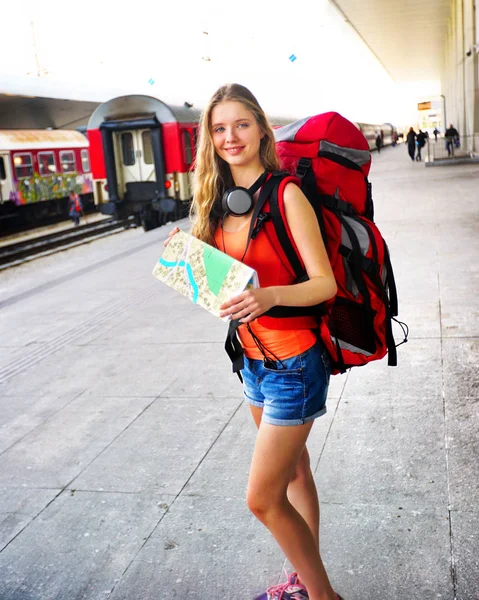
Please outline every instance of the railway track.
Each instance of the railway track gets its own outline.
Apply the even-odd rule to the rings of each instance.
[[[134,220],[130,218],[121,220],[111,219],[101,221],[72,228],[10,244],[0,247],[0,270],[6,269],[42,256],[67,249],[71,247],[92,241],[96,238],[103,237],[117,233],[134,225]]]

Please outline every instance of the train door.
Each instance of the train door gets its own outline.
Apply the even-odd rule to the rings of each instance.
[[[12,178],[10,164],[10,157],[8,152],[4,153],[0,152],[0,204],[6,202],[10,199],[10,195],[13,190]]]
[[[139,182],[156,181],[155,169],[151,138],[151,133],[149,129],[138,129],[140,130],[123,131],[115,133],[118,151],[117,156],[120,160],[118,162],[120,167],[123,186],[123,191],[125,191],[127,183],[134,182]]]

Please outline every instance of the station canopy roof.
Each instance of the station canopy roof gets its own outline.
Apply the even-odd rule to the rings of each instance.
[[[86,126],[88,119],[100,102],[79,101],[48,97],[25,96],[12,90],[12,93],[0,93],[0,129],[27,129],[51,127],[55,129],[74,129],[80,126]]]
[[[452,0],[332,0],[332,2],[349,22],[376,56],[394,80],[398,82],[432,80],[439,80],[442,68],[444,48],[451,8]]]

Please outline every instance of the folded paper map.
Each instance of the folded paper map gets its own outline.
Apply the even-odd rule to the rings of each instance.
[[[250,287],[255,288],[259,287],[257,275],[254,270],[217,249],[184,232],[180,231],[173,236],[153,270],[154,276],[214,315],[219,317],[221,304],[244,291]]]

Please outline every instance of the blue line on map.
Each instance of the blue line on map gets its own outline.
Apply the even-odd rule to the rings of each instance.
[[[194,279],[192,269],[190,264],[186,264],[184,261],[172,262],[165,261],[163,258],[159,258],[159,263],[168,268],[181,267],[186,267],[186,269],[190,283],[193,289],[193,302],[197,303],[198,298],[199,290],[198,286]]]

